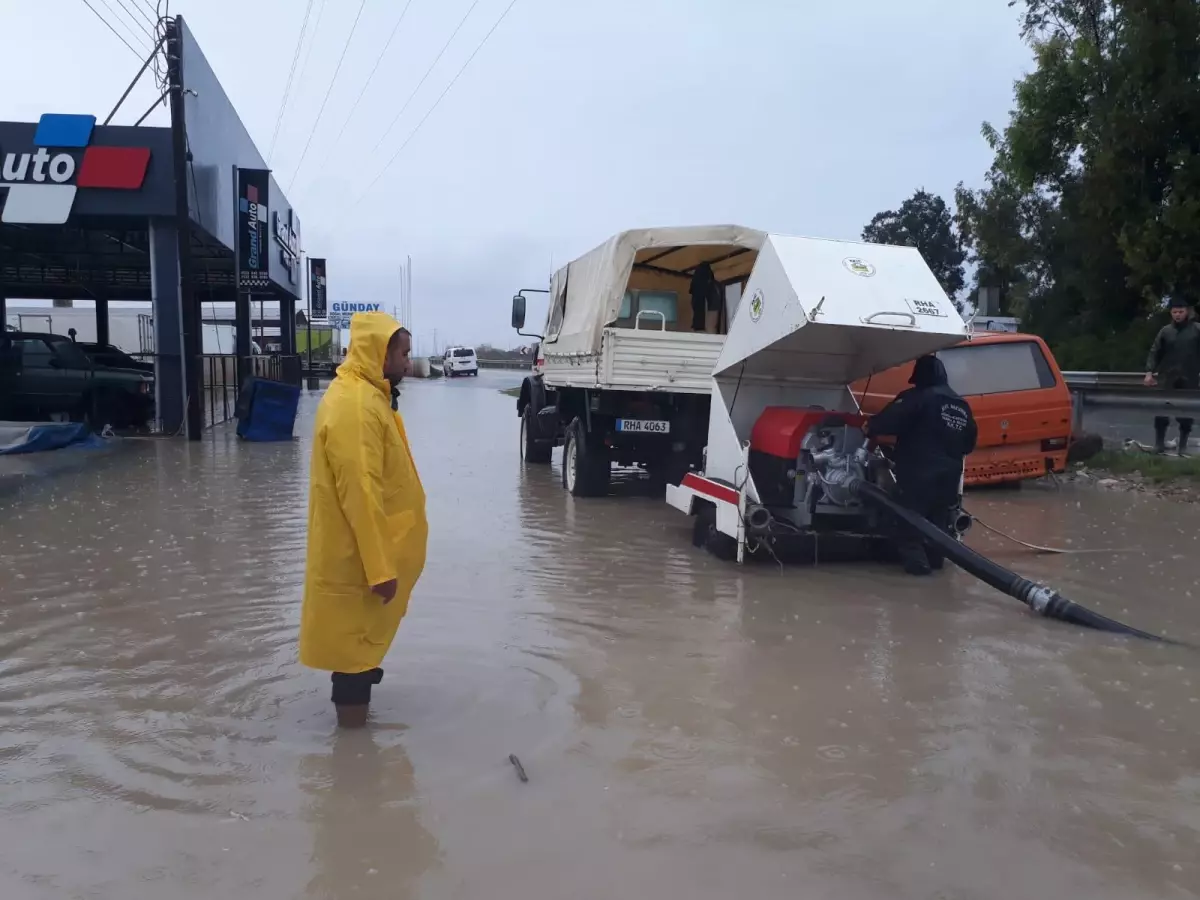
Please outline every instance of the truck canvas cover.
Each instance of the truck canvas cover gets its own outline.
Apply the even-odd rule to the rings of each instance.
[[[722,279],[721,258],[727,255],[726,246],[756,251],[762,248],[766,233],[735,225],[634,229],[620,233],[555,273],[551,282],[551,315],[544,344],[547,352],[558,355],[599,353],[603,328],[617,319],[631,272],[640,253],[647,250],[681,248],[677,256],[688,256],[685,260],[672,259],[670,269],[681,271],[705,261],[712,263],[717,279]],[[710,254],[703,251],[706,246],[711,248]]]

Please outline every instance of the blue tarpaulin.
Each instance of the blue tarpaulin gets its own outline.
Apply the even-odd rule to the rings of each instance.
[[[85,423],[31,423],[13,422],[0,424],[0,455],[8,455],[40,452],[59,449],[66,447],[105,447],[106,442],[92,433]]]
[[[297,415],[300,393],[300,387],[269,380],[253,378],[243,384],[237,412],[239,420],[237,431],[238,436],[247,441],[291,441]]]

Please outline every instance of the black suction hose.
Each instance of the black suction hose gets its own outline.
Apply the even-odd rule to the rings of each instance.
[[[846,486],[861,500],[900,519],[959,566],[990,586],[1022,602],[1035,612],[1046,617],[1107,632],[1133,636],[1153,641],[1173,643],[1157,635],[1142,631],[1097,613],[1069,600],[1051,588],[1028,580],[994,563],[934,526],[923,517],[901,506],[877,486],[861,479],[855,479]]]

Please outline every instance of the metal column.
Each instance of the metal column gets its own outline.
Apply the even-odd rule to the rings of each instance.
[[[188,146],[186,130],[182,60],[183,47],[182,34],[183,16],[176,16],[168,37],[167,48],[175,203],[178,255],[179,290],[183,344],[183,378],[185,389],[185,419],[188,440],[200,440],[204,424],[201,393],[203,388],[201,349],[201,321],[200,310],[194,290],[190,248],[191,224],[188,190]]]
[[[246,379],[252,374],[251,352],[251,294],[243,291],[236,291],[234,320],[235,328],[235,352],[237,359],[237,368],[238,388],[239,394]]]
[[[96,342],[103,346],[111,343],[110,338],[109,301],[107,297],[96,296],[94,299],[95,307],[96,331]]]
[[[178,266],[178,237],[174,219],[151,219],[149,226],[152,314],[154,334],[155,389],[157,413],[163,431],[169,434],[179,434],[184,426],[185,395],[179,271]]]
[[[279,316],[281,336],[281,353],[286,356],[296,356],[296,298],[289,294],[280,299],[280,312]]]

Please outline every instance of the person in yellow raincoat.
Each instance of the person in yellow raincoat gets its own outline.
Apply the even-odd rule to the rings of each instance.
[[[426,558],[427,528],[424,491],[413,461],[403,421],[391,407],[391,386],[408,373],[411,336],[393,317],[376,311],[352,316],[348,354],[321,401],[316,414],[311,462],[307,557],[298,654],[303,665],[332,672],[332,697],[340,727],[365,726],[372,687],[382,679],[381,663],[406,612],[411,591],[422,572]]]

